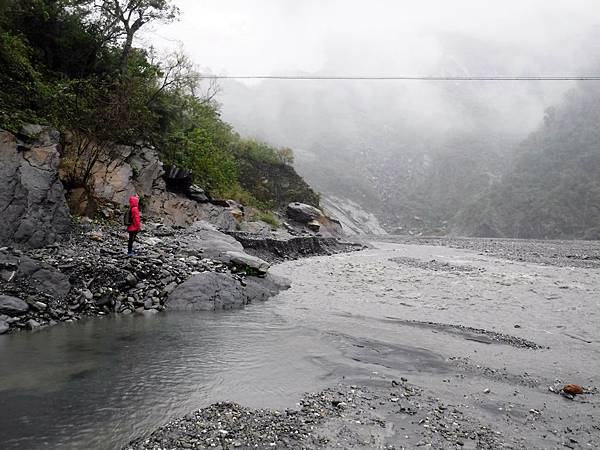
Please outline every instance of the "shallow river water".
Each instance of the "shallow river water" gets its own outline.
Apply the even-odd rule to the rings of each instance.
[[[546,266],[498,259],[473,252],[440,247],[379,243],[374,250],[288,262],[271,269],[292,279],[293,288],[262,304],[252,305],[241,311],[190,314],[166,313],[151,317],[113,317],[57,326],[37,332],[0,336],[0,449],[74,448],[113,449],[171,419],[220,400],[230,400],[252,407],[293,408],[303,392],[317,390],[341,380],[380,375],[392,377],[406,376],[449,400],[465,401],[465,392],[472,393],[472,407],[494,422],[496,405],[508,398],[525,413],[532,408],[560,408],[564,417],[583,415],[598,419],[595,400],[585,405],[562,404],[559,396],[548,396],[547,387],[557,380],[568,380],[589,386],[600,386],[600,282],[598,270]],[[492,395],[478,396],[485,388],[492,390]],[[528,343],[538,344],[540,349],[527,348]]]

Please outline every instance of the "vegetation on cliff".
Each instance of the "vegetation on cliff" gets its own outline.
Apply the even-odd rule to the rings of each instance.
[[[98,159],[117,158],[116,144],[135,146],[142,142],[154,145],[166,163],[179,165],[192,170],[196,183],[214,195],[230,198],[259,206],[274,207],[289,199],[318,204],[318,197],[290,166],[291,154],[287,149],[276,149],[264,144],[242,139],[221,117],[214,98],[219,89],[213,81],[203,79],[184,55],[176,53],[160,58],[152,49],[134,48],[135,34],[150,22],[177,20],[178,10],[170,0],[0,0],[0,127],[18,133],[26,122],[53,125],[65,135],[62,158],[67,187],[83,187],[89,182],[91,170]],[[287,184],[294,187],[293,194],[281,194]],[[269,179],[263,184],[264,173],[283,178]],[[251,170],[258,165],[265,171]]]
[[[499,182],[494,184],[455,218],[455,230],[461,234],[491,237],[538,238],[569,238],[600,239],[600,153],[598,145],[600,141],[600,89],[597,85],[581,84],[566,95],[562,104],[546,111],[544,123],[521,144],[517,151],[513,163]]]

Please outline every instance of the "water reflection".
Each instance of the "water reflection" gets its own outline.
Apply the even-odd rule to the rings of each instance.
[[[151,317],[119,317],[87,321],[29,333],[0,337],[0,445],[3,449],[70,448],[117,448],[131,438],[173,418],[218,400],[232,400],[254,407],[291,407],[304,392],[325,384],[327,369],[315,363],[311,349],[323,349],[317,333],[286,322],[267,303],[241,311],[211,314],[167,314]]]

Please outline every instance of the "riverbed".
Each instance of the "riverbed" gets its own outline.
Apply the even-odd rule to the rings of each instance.
[[[366,251],[287,262],[271,268],[273,272],[292,279],[292,288],[269,301],[239,311],[191,314],[166,313],[150,317],[115,317],[62,325],[37,332],[0,336],[0,447],[7,449],[76,448],[103,449],[116,448],[170,420],[222,400],[234,401],[252,408],[293,408],[305,391],[317,391],[343,381],[353,384],[403,378],[421,387],[431,397],[443,400],[510,442],[534,448],[552,448],[566,443],[575,448],[588,448],[600,438],[598,393],[600,366],[600,270],[596,268],[513,260],[469,248],[379,242]],[[564,382],[583,384],[588,393],[571,400],[557,393]],[[401,435],[409,447],[423,436]],[[399,430],[391,430],[386,439],[400,439]]]

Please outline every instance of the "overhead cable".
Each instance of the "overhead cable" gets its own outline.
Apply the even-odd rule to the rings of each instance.
[[[206,79],[227,79],[250,80],[356,80],[392,81],[394,80],[405,81],[600,81],[600,76],[348,76],[288,75],[243,75],[239,76],[229,75],[201,75]]]

